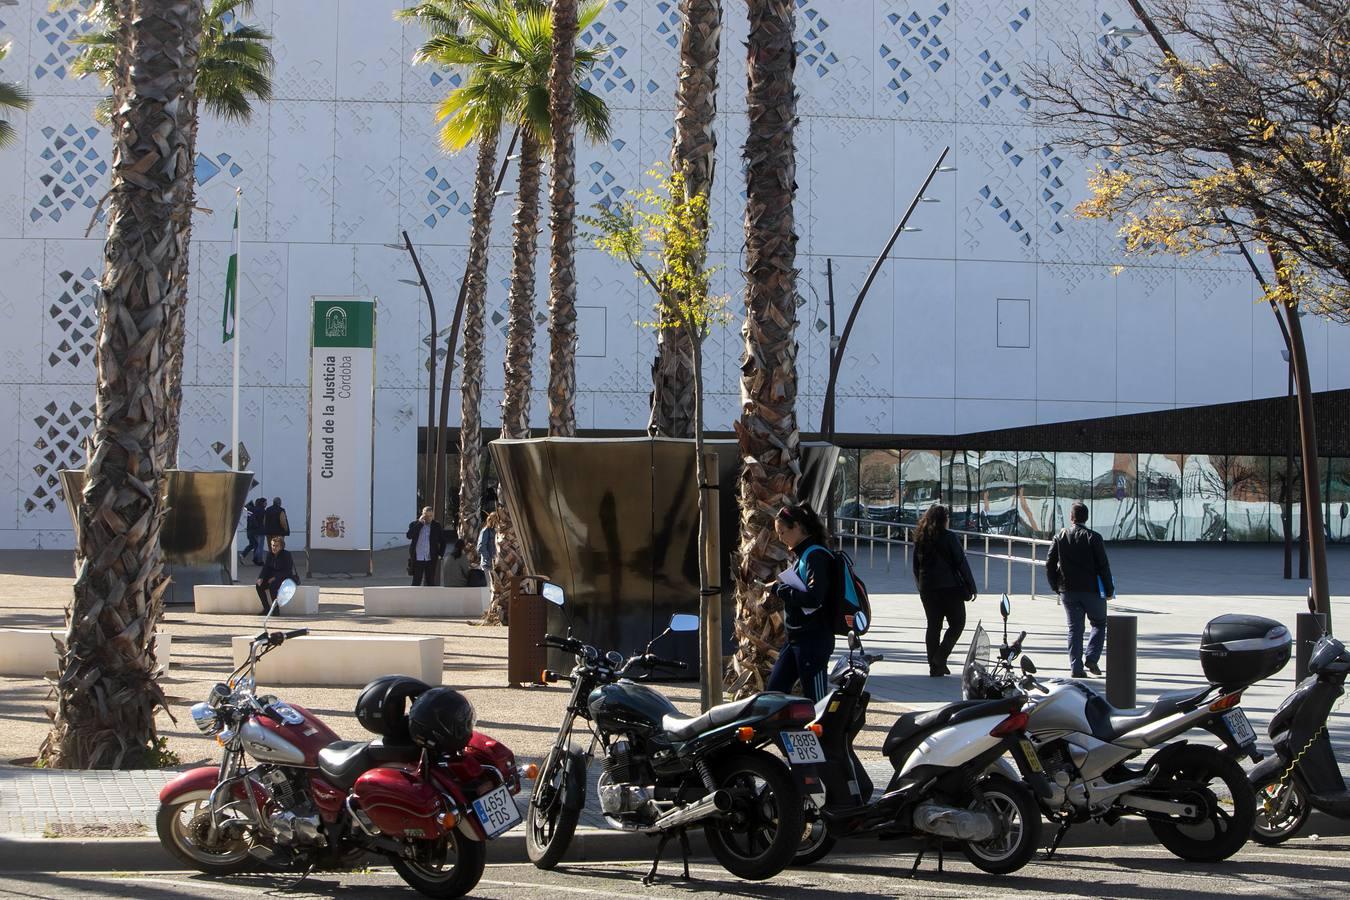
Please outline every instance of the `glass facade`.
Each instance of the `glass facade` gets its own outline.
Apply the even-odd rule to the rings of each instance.
[[[1286,457],[1236,455],[895,449],[842,450],[835,478],[836,513],[841,516],[913,524],[935,502],[948,504],[954,529],[1045,538],[1066,525],[1074,501],[1088,505],[1091,525],[1110,541],[1281,542],[1284,532],[1283,505],[1287,491],[1292,502],[1292,535],[1299,537],[1302,499],[1301,461],[1295,457],[1291,477],[1286,478]],[[1350,543],[1350,458],[1320,459],[1325,521],[1329,541]]]

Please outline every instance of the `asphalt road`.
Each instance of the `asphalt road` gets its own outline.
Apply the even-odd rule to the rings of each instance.
[[[1311,898],[1346,897],[1350,892],[1350,838],[1302,838],[1274,850],[1252,845],[1224,864],[1203,866],[1185,863],[1158,847],[1140,846],[1067,849],[1050,863],[1040,859],[1017,874],[1000,878],[978,872],[960,857],[949,858],[943,874],[927,859],[915,880],[906,878],[912,856],[856,856],[786,873],[765,883],[735,881],[711,862],[695,862],[691,883],[676,879],[678,864],[666,863],[662,880],[647,889],[640,882],[646,863],[602,863],[565,865],[555,872],[541,872],[527,864],[489,865],[473,897],[519,900],[633,896],[658,900],[721,895],[763,898],[817,898],[914,897],[952,898],[1035,897],[1194,898],[1236,896]],[[215,881],[188,873],[17,873],[0,876],[0,898],[136,898],[140,900],[282,896],[289,898],[416,898],[391,869],[377,868],[360,872],[314,874],[296,889],[294,877],[242,877]]]

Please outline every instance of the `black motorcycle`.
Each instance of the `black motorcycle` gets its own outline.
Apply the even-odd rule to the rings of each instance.
[[[1256,816],[1251,837],[1261,844],[1276,845],[1288,840],[1301,831],[1313,809],[1341,819],[1350,818],[1350,795],[1336,758],[1327,729],[1328,716],[1336,700],[1344,694],[1344,685],[1350,668],[1350,653],[1342,642],[1327,633],[1315,643],[1308,665],[1308,674],[1279,706],[1268,725],[1268,733],[1274,744],[1274,753],[1251,770],[1248,779],[1256,795]]]
[[[845,838],[895,839],[918,838],[941,853],[944,842],[954,841],[976,867],[993,874],[1007,874],[1023,867],[1037,848],[1041,827],[1039,810],[1031,791],[1018,780],[988,770],[993,762],[1008,753],[1022,761],[1035,756],[1025,736],[1027,699],[1020,696],[953,703],[934,710],[900,715],[889,731],[882,749],[895,771],[881,795],[873,797],[874,787],[852,744],[865,724],[870,695],[865,689],[871,665],[883,657],[866,654],[856,633],[849,633],[849,654],[838,661],[829,679],[834,688],[816,706],[826,764],[818,767],[825,794],[813,793],[807,804],[807,830],[795,863],[806,866],[828,854],[837,840]],[[913,864],[916,870],[924,855],[920,851]]]
[[[814,706],[806,699],[778,693],[765,693],[714,707],[698,717],[683,716],[665,696],[633,679],[660,669],[684,670],[686,663],[653,655],[650,648],[668,633],[697,631],[699,617],[680,613],[644,652],[625,659],[617,650],[605,654],[575,638],[546,635],[543,645],[576,655],[576,666],[568,676],[546,670],[544,681],[570,680],[573,689],[557,737],[538,775],[525,820],[527,852],[537,868],[552,869],[564,855],[586,801],[588,764],[599,749],[604,763],[598,786],[600,809],[611,827],[660,836],[655,858],[644,884],[654,879],[665,845],[673,837],[679,837],[688,878],[688,828],[702,826],[712,855],[732,874],[751,881],[772,877],[792,861],[804,830],[803,793],[798,779],[781,758],[761,748],[786,736],[789,747],[819,746],[807,726],[815,717]],[[562,589],[545,583],[543,597],[566,611]],[[571,742],[579,719],[592,738],[584,751]]]

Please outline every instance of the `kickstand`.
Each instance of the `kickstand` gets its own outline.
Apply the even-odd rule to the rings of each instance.
[[[918,869],[927,850],[927,845],[922,846],[919,850],[909,873],[909,877],[913,878],[916,874]]]
[[[305,882],[310,875],[314,872],[317,865],[317,860],[310,863],[296,882],[288,887],[287,890],[292,891],[298,890]]]
[[[1066,834],[1071,826],[1071,824],[1067,819],[1060,823],[1059,827],[1047,851],[1046,860],[1052,859]]]
[[[649,886],[654,882],[661,859],[666,846],[670,839],[672,833],[668,831],[662,833],[659,840],[654,860],[650,869],[646,876],[641,880],[643,884]]]
[[[683,880],[688,881],[691,879],[689,867],[689,859],[691,851],[686,828],[680,828],[678,832],[681,846],[683,861]]]
[[[920,849],[910,870],[909,877],[914,878],[925,855],[930,848],[936,847],[938,862],[937,872],[944,873],[944,847],[941,839],[927,841]]]

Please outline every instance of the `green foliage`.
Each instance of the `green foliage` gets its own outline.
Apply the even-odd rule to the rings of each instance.
[[[548,91],[552,49],[552,21],[549,4],[532,0],[430,0],[398,12],[396,17],[420,23],[430,36],[415,53],[414,62],[467,68],[466,79],[441,102],[436,115],[442,124],[441,143],[449,153],[461,150],[481,134],[500,129],[504,122],[530,128],[545,149],[551,146]],[[576,117],[586,135],[595,142],[609,138],[609,112],[603,100],[580,86],[580,81],[609,51],[608,46],[577,47],[574,79]],[[592,24],[603,9],[604,2],[588,2],[578,11],[579,33]]]
[[[596,248],[631,265],[636,275],[648,284],[657,296],[655,307],[658,320],[637,322],[640,327],[657,329],[680,328],[700,343],[715,326],[730,323],[729,296],[710,293],[711,278],[718,268],[705,266],[707,242],[708,198],[704,192],[688,197],[683,174],[658,165],[649,172],[656,186],[629,192],[622,201],[607,206],[595,205],[596,214],[579,218],[593,230],[585,235]]]
[[[252,101],[270,101],[272,94],[271,75],[275,61],[269,45],[273,35],[260,27],[242,22],[242,17],[253,13],[254,0],[211,0],[204,11],[197,81],[198,101],[211,113],[231,122],[248,122],[252,112]],[[111,87],[116,71],[116,57],[119,39],[115,4],[103,0],[92,7],[87,15],[94,26],[93,30],[74,39],[83,48],[71,71],[79,77],[93,75],[107,88]],[[111,119],[112,99],[105,97],[95,109],[95,119],[106,125]],[[63,5],[70,5],[75,0],[62,0]]]
[[[27,93],[18,84],[0,80],[0,112],[7,110],[19,110],[26,109],[31,102]],[[0,147],[4,147],[14,142],[16,135],[10,122],[0,118]],[[8,55],[11,44],[0,45],[0,63]]]

